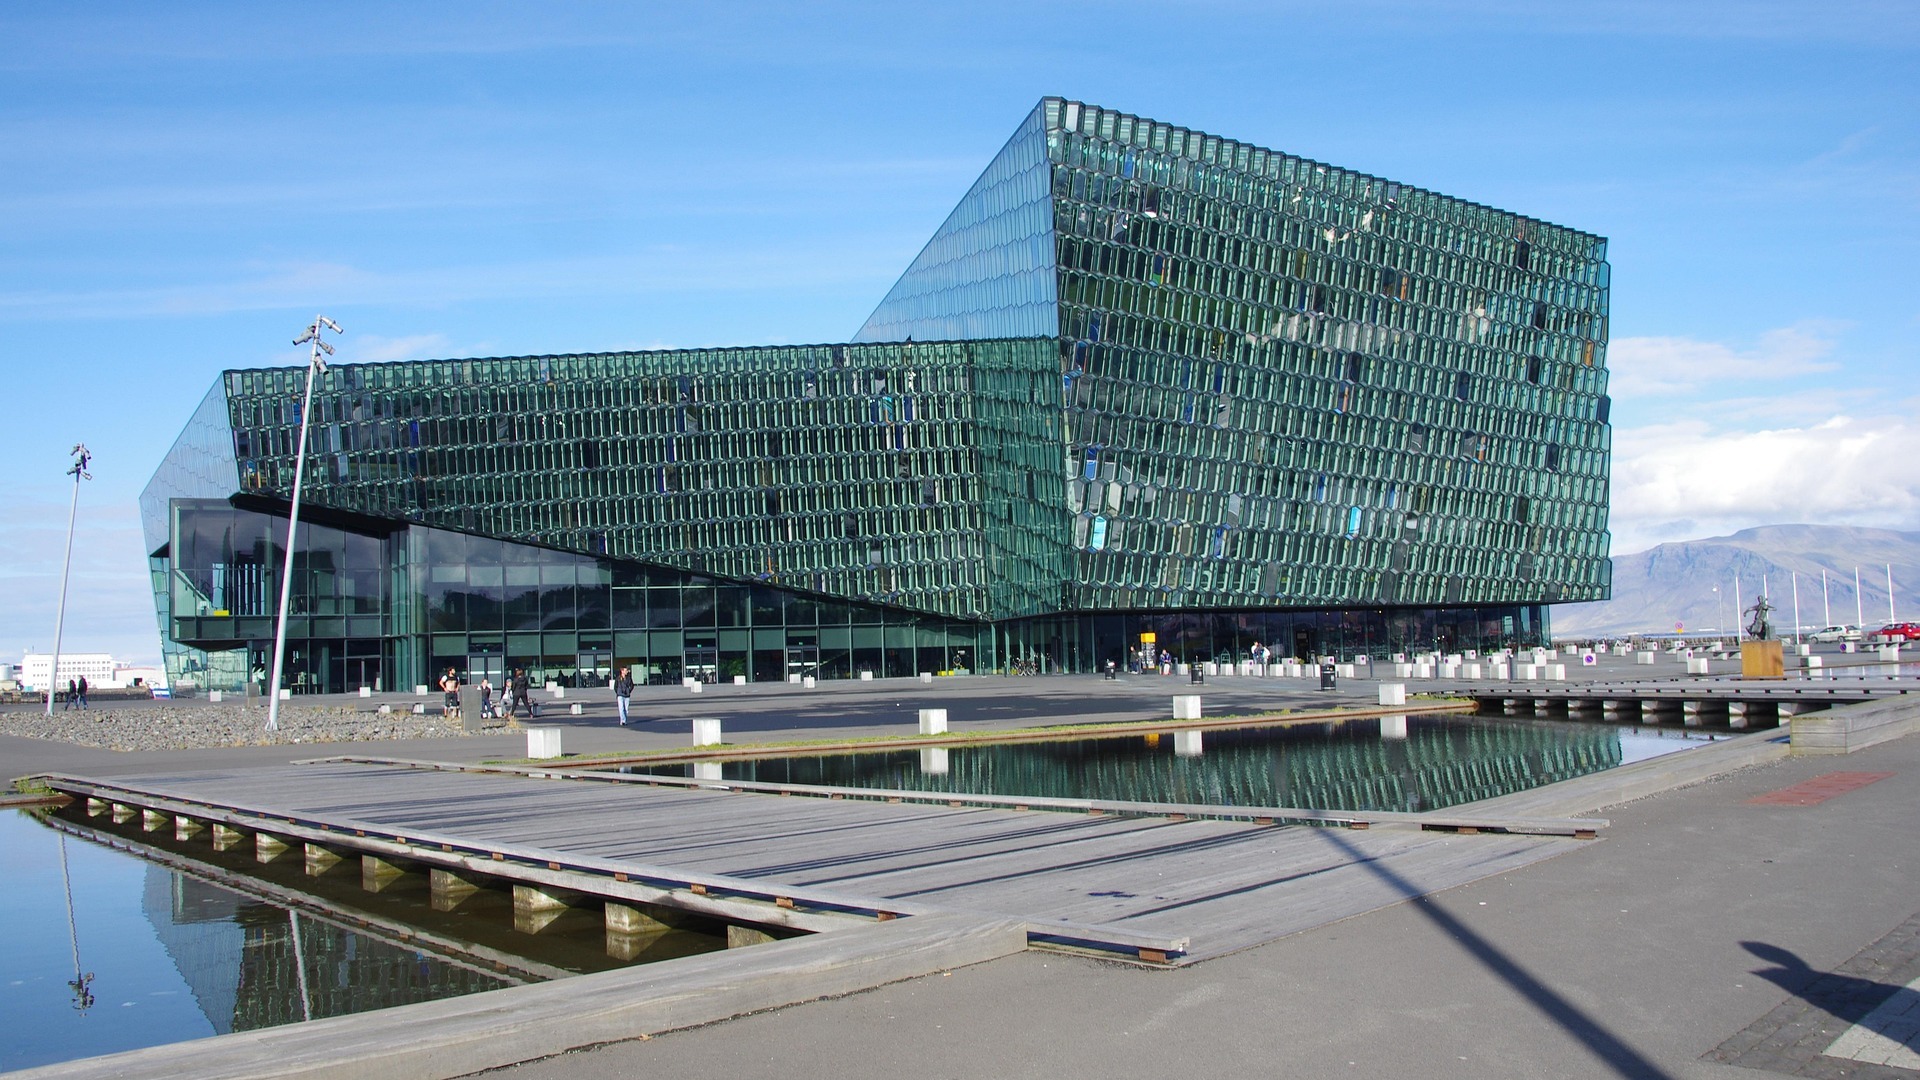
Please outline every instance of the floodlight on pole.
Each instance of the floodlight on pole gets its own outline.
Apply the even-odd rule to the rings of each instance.
[[[51,664],[47,689],[46,714],[51,717],[58,684],[57,674],[69,577],[80,481],[92,478],[87,470],[92,455],[84,444],[76,444],[71,451],[75,461],[66,473],[74,477],[74,490],[70,507],[69,524],[62,574]]]
[[[322,315],[317,315],[315,320],[293,344],[312,344],[300,417],[300,428],[296,451],[295,473],[291,500],[276,627],[275,645],[268,691],[269,695],[267,730],[276,730],[280,691],[284,667],[286,633],[307,441],[315,376],[326,369],[325,356],[334,354],[334,349],[322,339],[323,330],[329,329],[338,334],[343,332],[336,322]]]

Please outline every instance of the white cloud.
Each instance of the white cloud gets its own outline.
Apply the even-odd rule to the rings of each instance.
[[[1912,529],[1920,526],[1920,423],[1901,415],[1862,417],[1835,415],[1815,424],[1742,431],[1717,431],[1701,420],[1615,431],[1611,519],[1616,553],[1636,552],[1661,541],[1721,534],[1756,525],[1789,523],[1842,524]]]
[[[1835,346],[1835,325],[1810,322],[1774,329],[1761,334],[1753,347],[1743,351],[1722,343],[1682,337],[1625,337],[1614,340],[1608,348],[1609,388],[1616,399],[1659,398],[1718,385],[1741,387],[1753,380],[1781,380],[1835,369],[1838,365],[1828,358]]]

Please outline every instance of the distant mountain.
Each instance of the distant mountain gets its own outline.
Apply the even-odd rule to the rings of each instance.
[[[1888,621],[1887,566],[1892,565],[1896,610],[1903,620],[1920,616],[1920,532],[1834,526],[1782,525],[1746,529],[1730,536],[1662,544],[1646,551],[1614,558],[1611,601],[1553,606],[1550,621],[1555,638],[1638,633],[1673,633],[1678,625],[1690,632],[1731,632],[1736,621],[1749,621],[1737,613],[1752,605],[1766,583],[1776,625],[1788,633],[1794,621],[1793,576],[1798,575],[1800,623],[1810,628],[1860,622],[1870,631]],[[1737,573],[1742,594],[1736,607],[1731,598]],[[1856,603],[1855,568],[1859,570],[1860,594]],[[1826,595],[1822,595],[1822,570],[1826,572]]]

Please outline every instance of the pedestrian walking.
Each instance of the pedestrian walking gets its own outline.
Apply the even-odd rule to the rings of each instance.
[[[528,679],[525,668],[516,669],[513,677],[512,688],[513,697],[509,709],[509,718],[513,717],[521,707],[525,707],[529,719],[533,718],[533,711],[529,693]]]
[[[614,685],[620,727],[626,727],[629,722],[630,699],[634,686],[629,667],[623,666],[619,669]]]
[[[87,679],[82,675],[78,680],[77,687],[79,706],[80,709],[85,710],[88,708],[87,697],[89,687]]]
[[[77,686],[73,679],[69,679],[67,691],[64,701],[62,711],[76,708],[78,695]]]

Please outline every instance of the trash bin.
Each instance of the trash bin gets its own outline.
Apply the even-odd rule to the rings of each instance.
[[[1193,684],[1203,684],[1205,679],[1204,665],[1197,663],[1190,664],[1190,682]]]
[[[1333,690],[1337,688],[1337,674],[1336,665],[1331,662],[1323,662],[1319,665],[1320,681],[1320,690]]]

